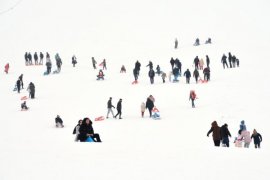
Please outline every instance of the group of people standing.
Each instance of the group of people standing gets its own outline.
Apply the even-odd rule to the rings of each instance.
[[[34,64],[37,65],[43,65],[43,62],[44,54],[41,52],[38,54],[36,51],[33,56],[30,52],[25,52],[24,58],[25,60],[25,65],[33,65],[33,63],[32,59],[34,59]]]
[[[247,130],[244,119],[240,123],[240,128],[238,132],[238,137],[235,138],[234,142],[236,147],[242,147],[242,142],[244,142],[244,147],[248,149],[252,139],[254,139],[254,142],[255,148],[260,148],[260,143],[262,142],[262,138],[261,134],[256,131],[256,129],[254,129],[252,134],[250,137],[250,132],[248,131]],[[225,123],[225,124],[220,127],[218,125],[216,121],[213,121],[211,125],[211,127],[207,134],[208,137],[212,132],[213,141],[215,146],[220,146],[220,143],[222,143],[222,146],[227,147],[229,147],[229,137],[231,137],[231,134],[228,128],[228,124]]]

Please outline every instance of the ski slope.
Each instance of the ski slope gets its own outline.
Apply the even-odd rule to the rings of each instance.
[[[128,2],[123,0],[78,1],[24,0],[20,2],[3,0],[0,4],[0,16],[0,65],[3,69],[0,74],[1,138],[0,163],[0,179],[7,180],[89,179],[102,180],[114,179],[123,180],[153,179],[157,180],[172,179],[202,180],[253,179],[267,180],[269,166],[268,159],[270,146],[268,142],[270,135],[268,129],[270,90],[267,79],[270,74],[268,70],[270,56],[268,51],[270,38],[269,32],[270,28],[267,17],[269,17],[269,2],[263,0],[255,2],[241,0],[236,2],[231,0],[219,2],[212,0],[201,1],[195,0],[188,1],[170,0],[166,1],[154,0]],[[182,76],[179,83],[171,83],[166,78],[166,83],[162,84],[162,79],[156,75],[154,85],[150,84],[147,65],[150,59],[155,67],[159,64],[162,70],[168,74],[171,68],[169,61],[171,57],[181,59],[183,72],[188,68],[193,72],[193,60],[197,55],[205,60],[205,54],[210,56],[211,82],[197,85],[192,77],[191,84],[185,84],[185,80]],[[93,120],[100,116],[106,116],[109,96],[113,98],[112,102],[115,107],[119,99],[123,99],[122,105],[123,119],[108,118],[103,121],[93,121],[95,132],[100,134],[103,143],[76,143],[72,132],[79,119],[87,117]],[[63,61],[62,72],[58,74],[43,76],[46,66],[24,66],[24,53],[29,51],[33,55],[35,51],[44,53],[49,52],[53,63],[52,71],[56,69],[54,55],[58,52]],[[261,150],[255,149],[252,141],[249,149],[234,147],[233,141],[238,132],[241,119],[246,121],[247,129],[251,132],[255,127],[262,136]],[[230,139],[230,148],[214,147],[212,137],[205,136],[214,120],[221,126],[226,122],[232,135]],[[160,111],[161,120],[152,120],[146,110],[144,119],[140,115],[140,106],[151,93],[155,98],[155,104]],[[32,81],[36,87],[36,98],[26,101],[31,110],[24,112],[20,111],[21,97],[27,95],[26,87]],[[240,68],[223,69],[221,62],[222,55],[230,52],[240,60]],[[91,57],[95,57],[98,64],[105,58],[107,62],[104,81],[96,81],[97,70],[92,67]],[[137,59],[142,64],[138,84],[132,86],[133,76],[132,71]],[[20,74],[24,74],[25,89],[19,93],[12,91]],[[211,36],[213,45],[191,46],[197,37],[203,42]],[[191,108],[189,97],[189,90],[195,90],[198,98],[195,102],[196,108]],[[54,119],[59,114],[64,122],[65,127],[61,129],[55,128]],[[79,64],[72,68],[71,58],[75,54]],[[10,74],[3,73],[6,62],[10,63]],[[179,42],[179,49],[173,49],[175,37]],[[122,65],[126,66],[127,74],[119,73]],[[9,9],[18,3],[16,7]]]

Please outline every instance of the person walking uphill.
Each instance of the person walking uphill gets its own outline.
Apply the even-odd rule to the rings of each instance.
[[[229,137],[231,137],[231,135],[228,129],[228,125],[225,123],[221,128],[220,130],[222,141],[223,146],[225,147],[229,147]]]
[[[107,103],[107,109],[108,109],[107,113],[107,117],[105,118],[109,118],[109,114],[110,112],[113,116],[114,118],[114,112],[113,114],[112,108],[116,108],[112,105],[112,97],[110,97]]]
[[[155,100],[153,96],[151,94],[147,99],[146,103],[146,107],[149,111],[150,117],[152,117],[152,110],[154,107],[154,102]]]
[[[79,129],[79,138],[80,142],[86,142],[87,138],[90,137],[96,142],[102,142],[99,135],[100,134],[94,133],[94,130],[92,126],[92,121],[88,118],[84,118],[81,125]]]
[[[35,97],[35,86],[31,81],[30,84],[29,84],[27,89],[29,92],[29,97],[32,99],[36,98]]]
[[[211,125],[211,129],[208,131],[207,135],[208,137],[211,132],[212,134],[215,147],[216,146],[220,146],[221,135],[220,134],[220,128],[217,123],[216,121],[213,121]]]
[[[117,111],[117,113],[114,117],[114,119],[115,117],[116,119],[119,114],[119,119],[122,119],[121,114],[122,116],[122,99],[119,99],[119,100],[117,104],[117,109],[116,107]]]

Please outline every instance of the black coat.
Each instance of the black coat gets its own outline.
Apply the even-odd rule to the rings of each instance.
[[[119,100],[117,104],[117,110],[120,111],[121,111],[122,107],[122,101]]]
[[[223,125],[220,129],[221,138],[228,138],[230,136],[231,138],[231,135],[227,127],[228,126]]]
[[[112,104],[111,99],[107,102],[107,108],[113,108],[111,107],[115,108]]]
[[[151,69],[148,74],[150,78],[154,78],[155,74],[154,70],[152,69]]]
[[[191,74],[189,70],[187,70],[184,72],[184,76],[187,78],[190,78],[191,76]]]
[[[147,98],[146,104],[146,108],[149,108],[147,109],[152,110],[154,106],[154,102],[149,98]]]
[[[84,124],[81,125],[79,129],[79,134],[80,132],[79,136],[79,140],[82,142],[86,141],[87,137],[88,138],[87,134],[94,134],[94,131],[92,126],[91,123],[89,124],[88,125],[84,123]]]
[[[259,144],[262,140],[262,136],[258,133],[256,134],[252,134],[251,138],[255,139],[254,140],[254,144]]]
[[[56,117],[55,119],[55,123],[59,123],[62,124],[63,122],[61,118],[60,117]]]

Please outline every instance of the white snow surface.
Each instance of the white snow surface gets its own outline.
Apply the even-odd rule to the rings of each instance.
[[[270,91],[269,84],[269,47],[270,37],[269,14],[269,1],[263,0],[256,1],[244,0],[235,1],[195,0],[138,0],[134,1],[118,0],[76,0],[21,0],[0,0],[0,38],[0,65],[3,69],[0,74],[1,123],[0,180],[66,180],[85,179],[106,180],[110,179],[125,180],[175,180],[184,179],[205,180],[252,179],[265,180],[269,179],[269,110]],[[206,54],[210,56],[211,80],[208,84],[195,84],[193,77],[190,84],[185,84],[185,80],[182,76],[179,83],[162,82],[161,77],[155,76],[155,82],[152,86],[147,75],[148,71],[147,64],[150,60],[168,74],[170,70],[170,57],[179,58],[183,65],[183,70],[189,69],[193,72],[193,60],[196,55],[205,59]],[[58,52],[63,61],[62,72],[56,75],[42,76],[47,66],[24,66],[24,52],[36,52],[50,52],[53,64],[53,70],[56,69],[54,55]],[[92,119],[95,132],[100,134],[103,143],[86,143],[74,142],[75,137],[72,132],[78,120],[85,117]],[[256,128],[263,138],[261,149],[255,149],[253,141],[248,149],[236,148],[232,142],[237,134],[241,120],[245,120],[249,132]],[[211,135],[205,136],[215,119],[221,127],[226,122],[232,135],[229,148],[221,147],[214,147]],[[36,98],[26,101],[31,110],[24,112],[20,111],[21,97],[29,94],[24,88],[20,94],[12,90],[20,74],[24,74],[25,88],[32,81],[36,87]],[[123,98],[123,120],[110,118],[103,121],[93,121],[97,116],[106,116],[108,98],[112,96],[115,107],[119,98]],[[150,119],[147,110],[144,119],[140,115],[140,105],[151,94],[156,98],[155,104],[161,113],[161,120]],[[92,69],[91,59],[92,55],[100,63],[104,58],[108,61],[104,81],[96,81],[97,70]],[[222,69],[221,55],[229,52],[240,59],[240,68]],[[142,65],[138,85],[132,85],[133,77],[132,70],[137,59]],[[197,36],[203,43],[208,37],[212,38],[213,44],[196,47],[192,46]],[[189,93],[193,88],[199,97],[195,102],[196,108],[191,108]],[[54,119],[59,114],[64,122],[65,128],[55,129]],[[77,57],[78,63],[76,67],[72,67],[71,58],[74,53]],[[6,62],[10,62],[10,71],[8,75],[3,72]],[[179,49],[173,49],[175,37],[179,39]],[[127,74],[119,73],[121,65],[126,65]]]

